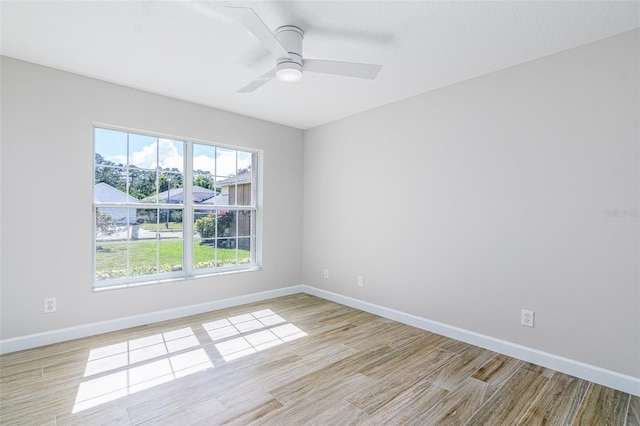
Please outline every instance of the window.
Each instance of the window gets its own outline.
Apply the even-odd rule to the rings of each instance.
[[[258,156],[256,152],[102,128],[94,128],[94,174],[95,288],[124,285],[236,270],[255,269],[258,265],[256,258],[256,232],[257,194],[256,176]]]

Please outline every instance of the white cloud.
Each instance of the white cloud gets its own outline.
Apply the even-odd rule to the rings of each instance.
[[[129,163],[138,167],[148,169],[155,169],[157,166],[157,161],[156,148],[159,148],[160,168],[176,168],[183,173],[183,164],[184,160],[174,142],[168,139],[158,139],[158,145],[150,144],[143,147],[138,151],[132,152],[129,159]],[[236,151],[231,149],[218,148],[216,151],[216,159],[206,155],[198,155],[193,158],[193,166],[194,170],[204,170],[222,177],[227,177],[236,173]],[[245,168],[251,165],[251,154],[248,153],[238,152],[238,168]],[[118,164],[126,164],[127,160],[126,156],[122,155],[117,155],[107,159]],[[214,164],[217,164],[217,170],[215,169]]]
[[[199,170],[208,171],[213,174],[215,170],[215,164],[214,159],[208,156],[204,155],[194,156],[193,162],[193,166],[194,170]]]
[[[183,156],[179,153],[178,149],[172,141],[167,139],[159,139],[158,145],[160,162],[159,166],[162,168],[176,168],[182,172],[183,170]],[[129,160],[131,165],[142,168],[149,169],[155,169],[157,165],[156,144],[150,144],[143,147],[141,151],[132,152]],[[120,155],[108,158],[109,160],[118,163],[126,164],[127,161],[126,156]]]
[[[165,139],[159,139],[159,149],[160,167],[165,168],[176,168],[182,172],[184,163],[183,156],[179,154],[178,150],[172,141]]]
[[[127,157],[124,155],[116,155],[109,157],[105,158],[105,160],[114,162],[115,164],[119,164],[126,165]]]
[[[216,149],[217,159],[217,169],[216,174],[219,176],[223,176],[225,177],[236,174],[236,151],[232,150],[222,149]]]
[[[206,170],[213,174],[217,174],[218,176],[227,177],[236,173],[236,150],[219,149],[216,151],[217,161],[217,171],[215,170],[214,163],[214,158],[206,155],[201,155],[194,157],[193,164],[194,170]]]

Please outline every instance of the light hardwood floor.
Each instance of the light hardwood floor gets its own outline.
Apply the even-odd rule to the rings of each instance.
[[[285,425],[309,424],[478,425],[640,425],[640,398],[589,382],[305,294],[300,294],[9,354],[0,357],[0,425],[119,425],[142,424],[169,425],[262,424]]]

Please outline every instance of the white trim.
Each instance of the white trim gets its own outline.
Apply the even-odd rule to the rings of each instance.
[[[305,293],[390,319],[425,330],[477,346],[515,358],[538,365],[634,395],[640,396],[640,378],[631,376],[532,348],[442,323],[346,296],[309,286],[303,285],[303,289]]]
[[[640,378],[627,375],[500,339],[456,327],[357,299],[305,285],[298,285],[177,308],[95,323],[13,338],[0,341],[0,354],[7,353],[133,327],[212,311],[299,293],[305,293],[390,319],[525,361],[634,395],[640,396]]]
[[[7,339],[0,340],[0,354],[8,353],[66,341],[124,329],[162,321],[170,320],[236,306],[304,292],[303,286],[293,286],[245,295],[167,310],[154,312],[72,327]]]

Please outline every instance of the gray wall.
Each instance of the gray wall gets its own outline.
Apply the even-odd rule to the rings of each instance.
[[[305,284],[630,375],[640,377],[639,206],[639,31],[634,31],[431,92],[306,131],[304,153],[304,280]],[[536,312],[536,324],[534,329],[519,326],[522,307]],[[364,288],[356,286],[358,274],[365,275]],[[330,269],[330,279],[323,279],[323,267]]]
[[[303,158],[302,131],[172,99],[3,57],[2,62],[2,125],[1,188],[2,206],[1,335],[3,339],[207,302],[214,300],[300,284],[302,279],[302,194]],[[264,150],[263,270],[119,290],[92,292],[93,271],[92,267],[93,123],[98,123],[218,143]],[[43,297],[57,297],[57,313],[45,315],[42,312]]]
[[[5,339],[300,284],[306,284],[634,376],[640,376],[639,203],[639,31],[635,31],[399,102],[304,132],[2,57],[1,234],[1,339]],[[120,290],[92,293],[92,211],[92,124],[106,124],[264,150],[264,270]],[[522,307],[537,312],[534,330],[518,325]],[[58,313],[42,315],[42,298],[58,298]],[[356,287],[358,274],[365,275],[365,288]],[[330,269],[330,279],[322,279],[322,268]]]

